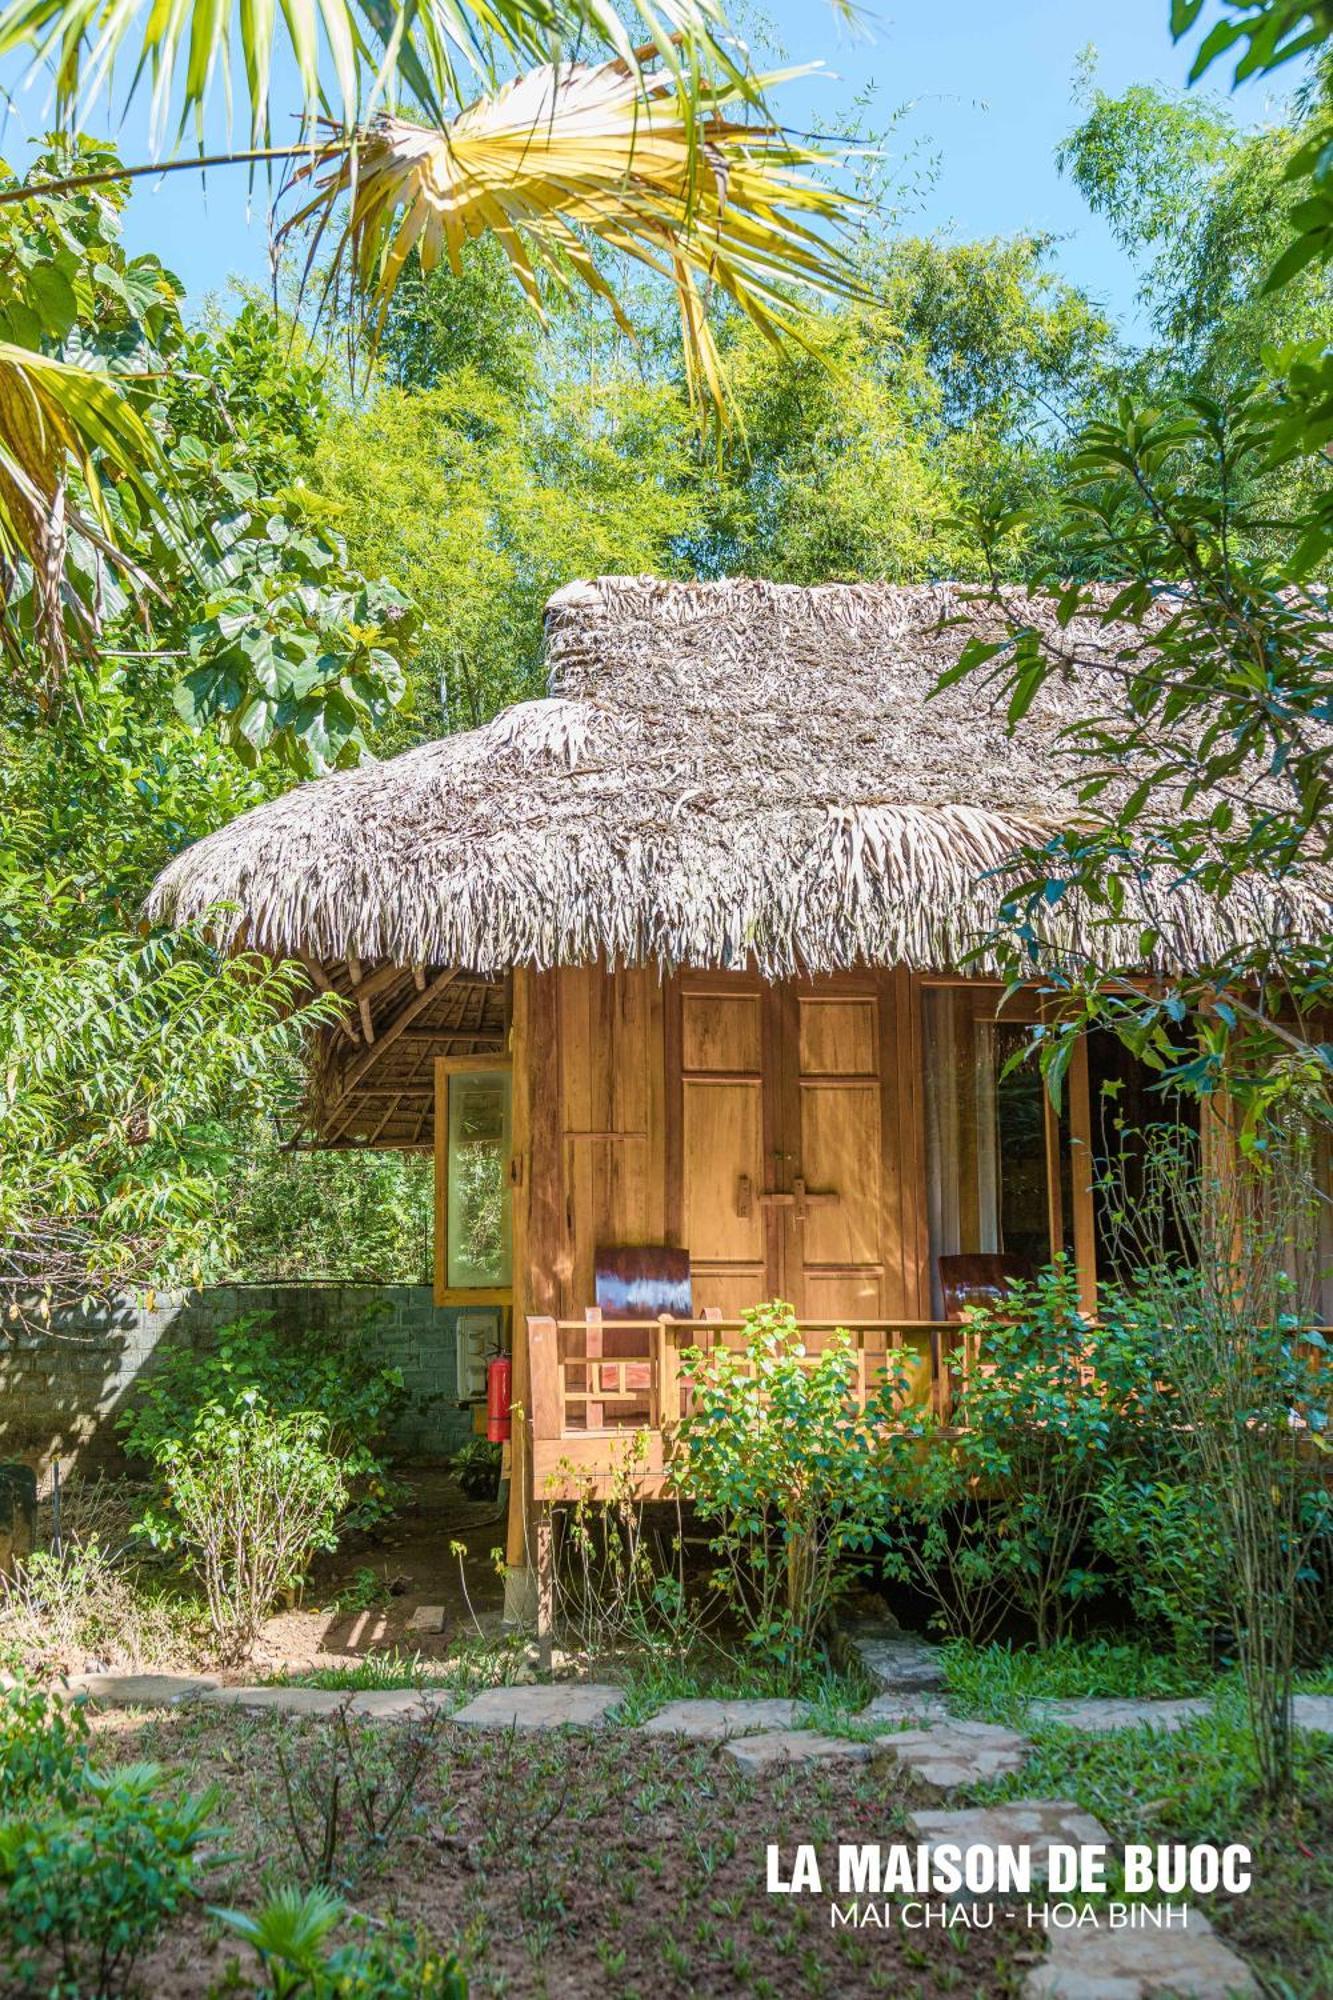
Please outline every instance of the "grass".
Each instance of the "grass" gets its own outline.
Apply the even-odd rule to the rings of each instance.
[[[1191,1696],[1209,1692],[1214,1680],[1208,1671],[1183,1664],[1144,1641],[1096,1638],[1061,1641],[1042,1653],[1028,1647],[1000,1646],[977,1647],[962,1641],[951,1641],[942,1648],[948,1690],[961,1712],[995,1720],[1020,1720],[1025,1704],[1035,1699],[1106,1697],[1148,1700]]]
[[[685,1656],[646,1650],[610,1662],[594,1676],[617,1679],[626,1688],[621,1713],[629,1724],[645,1720],[669,1702],[688,1699],[750,1699],[793,1698],[830,1723],[838,1718],[847,1723],[875,1692],[859,1669],[841,1669],[821,1653],[793,1677],[787,1666],[767,1663],[749,1655],[734,1656],[715,1646],[704,1646]]]
[[[517,1634],[497,1640],[472,1637],[458,1641],[446,1659],[428,1658],[418,1651],[407,1653],[397,1648],[371,1653],[348,1665],[315,1669],[299,1674],[278,1673],[267,1678],[265,1685],[289,1685],[344,1692],[423,1688],[443,1689],[464,1697],[488,1687],[509,1685],[530,1672],[526,1642]]]
[[[1255,1967],[1279,2000],[1324,2000],[1333,1990],[1333,1739],[1308,1734],[1297,1737],[1295,1800],[1280,1813],[1267,1810],[1258,1798],[1258,1776],[1245,1720],[1242,1690],[1233,1679],[1219,1684],[1212,1713],[1170,1734],[1137,1727],[1094,1737],[1056,1726],[1029,1727],[1034,1753],[1021,1772],[969,1791],[969,1804],[1039,1797],[1072,1799],[1103,1823],[1113,1847],[1129,1841],[1248,1844],[1254,1860],[1253,1886],[1245,1896],[1211,1902],[1207,1912],[1221,1934]]]

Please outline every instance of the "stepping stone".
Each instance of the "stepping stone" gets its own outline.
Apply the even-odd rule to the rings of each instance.
[[[127,1674],[90,1673],[70,1676],[67,1690],[72,1694],[80,1694],[99,1705],[161,1707],[173,1705],[218,1689],[216,1676],[189,1676],[161,1673]]]
[[[500,1730],[534,1730],[595,1727],[607,1720],[623,1700],[624,1689],[613,1685],[590,1683],[559,1683],[544,1685],[498,1687],[484,1691],[452,1716],[452,1722],[467,1727]]]
[[[331,1714],[351,1701],[349,1693],[301,1686],[259,1686],[255,1687],[214,1687],[198,1697],[201,1702],[216,1706],[240,1708],[249,1713],[271,1712],[296,1716],[323,1715]]]
[[[1333,1734],[1333,1695],[1296,1695],[1293,1700],[1293,1721],[1296,1727],[1310,1731]]]
[[[966,1809],[915,1812],[909,1818],[909,1827],[924,1844],[953,1843],[965,1850],[980,1847],[1030,1849],[1033,1882],[1047,1878],[1052,1845],[1109,1845],[1109,1836],[1098,1821],[1072,1801],[1023,1800],[1001,1805]]]
[[[952,1721],[951,1713],[943,1697],[928,1693],[887,1693],[878,1695],[857,1715],[860,1722],[872,1725],[894,1725],[910,1722],[921,1724]]]
[[[1176,1731],[1195,1719],[1211,1712],[1211,1702],[1206,1698],[1188,1698],[1173,1700],[1141,1700],[1091,1697],[1063,1699],[1037,1698],[1028,1703],[1028,1718],[1031,1723],[1055,1724],[1086,1733],[1101,1734],[1134,1727],[1145,1727],[1167,1732]]]
[[[448,1703],[448,1690],[423,1688],[365,1690],[353,1696],[349,1704],[349,1712],[354,1716],[386,1720],[417,1720]]]
[[[445,1628],[446,1613],[444,1606],[423,1604],[416,1607],[412,1613],[405,1628],[407,1632],[425,1635],[441,1635]]]
[[[1030,1753],[1032,1744],[1013,1730],[979,1722],[954,1720],[881,1737],[876,1747],[898,1761],[926,1783],[945,1791],[1018,1771]]]
[[[826,1736],[813,1731],[787,1730],[729,1739],[724,1752],[747,1772],[759,1772],[776,1766],[835,1762],[866,1762],[882,1753],[882,1744]]]
[[[942,1688],[946,1681],[938,1646],[916,1637],[877,1630],[853,1631],[848,1634],[849,1642],[869,1677],[883,1693],[897,1693]]]
[[[797,1703],[788,1699],[683,1699],[669,1703],[661,1711],[639,1726],[639,1733],[649,1735],[678,1735],[697,1740],[715,1740],[761,1730],[790,1730],[797,1719]]]
[[[1170,1995],[1172,2000],[1257,2000],[1261,1989],[1241,1959],[1218,1939],[1204,1915],[1190,1908],[1185,1929],[1111,1930],[1102,1926],[1073,1929],[1046,1928],[1050,1955],[1027,1975],[1023,1988],[1024,2000],[1158,2000],[1158,1996]]]

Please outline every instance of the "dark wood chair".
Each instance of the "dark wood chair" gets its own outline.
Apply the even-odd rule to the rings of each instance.
[[[960,1322],[969,1308],[981,1306],[992,1310],[1004,1308],[1009,1283],[1028,1281],[1032,1274],[1029,1261],[1022,1256],[1006,1253],[967,1253],[939,1256],[938,1265],[945,1319]]]
[[[688,1250],[658,1245],[598,1246],[594,1253],[595,1303],[609,1321],[654,1321],[662,1314],[689,1320],[693,1315],[691,1270]],[[609,1362],[644,1353],[644,1338],[627,1328],[611,1326],[600,1334],[600,1355]],[[641,1411],[636,1405],[623,1411],[624,1422],[642,1421],[647,1416],[652,1374],[651,1363],[631,1361],[624,1371],[624,1388],[645,1393]],[[601,1374],[594,1368],[593,1388]]]
[[[665,1313],[684,1320],[693,1317],[690,1258],[687,1250],[659,1245],[634,1245],[626,1246],[600,1246],[595,1249],[595,1302],[609,1320],[653,1320]]]

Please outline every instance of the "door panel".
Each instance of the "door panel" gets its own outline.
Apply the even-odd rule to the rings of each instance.
[[[803,1232],[803,1262],[807,1265],[879,1263],[881,1246],[881,1154],[879,1086],[814,1083],[801,1081],[801,1161],[803,1178],[813,1197]],[[837,1202],[819,1203],[820,1191],[836,1192]]]
[[[799,1058],[801,1075],[818,1074],[840,1075],[853,1074],[867,1075],[877,1072],[876,1040],[876,1001],[874,997],[829,999],[802,995],[799,1010]]]
[[[686,992],[682,996],[682,1067],[685,1072],[749,1072],[758,1077],[761,1067],[760,993],[728,995]]]
[[[878,993],[834,990],[799,994],[794,1082],[800,1173],[806,1192],[806,1219],[794,1208],[789,1225],[792,1267],[798,1271],[799,1308],[812,1319],[874,1319],[884,1311],[885,1175]]]
[[[680,993],[681,1243],[690,1253],[695,1313],[718,1311],[730,1318],[771,1294],[771,1213],[758,1197],[765,1186],[765,1118],[763,993],[756,983],[728,988],[715,982],[682,983]]]
[[[692,1258],[704,1262],[739,1262],[762,1266],[765,1257],[763,1209],[754,1199],[763,1174],[761,1089],[758,1081],[734,1083],[687,1077],[684,1084],[684,1151],[687,1164],[684,1227]],[[751,1193],[748,1203],[742,1192],[742,1180],[748,1180]]]
[[[730,1317],[767,1298],[786,1297],[808,1319],[876,1320],[902,1288],[897,1264],[889,1286],[885,1258],[897,1252],[897,1196],[885,1156],[886,1127],[880,982],[873,976],[775,987],[688,973],[677,982],[680,1132],[680,1244],[690,1252],[696,1313],[708,1308]]]

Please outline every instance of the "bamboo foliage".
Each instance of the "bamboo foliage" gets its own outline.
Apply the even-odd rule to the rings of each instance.
[[[598,245],[645,264],[672,283],[679,298],[690,387],[724,408],[722,374],[699,287],[715,284],[770,338],[801,337],[789,287],[798,280],[824,294],[858,291],[852,266],[822,229],[846,216],[855,201],[811,174],[829,156],[792,142],[775,126],[734,116],[734,107],[753,87],[762,97],[797,71],[708,88],[701,101],[691,101],[674,73],[641,50],[641,59],[535,68],[438,129],[384,115],[354,145],[337,136],[295,174],[316,193],[285,222],[283,234],[311,228],[311,261],[335,216],[342,219],[333,268],[347,270],[382,322],[393,290],[413,250],[427,272],[445,259],[457,270],[464,244],[488,232],[499,242],[528,301],[541,314],[540,273],[569,288],[579,281],[609,304],[625,331],[630,324],[594,252]]]

